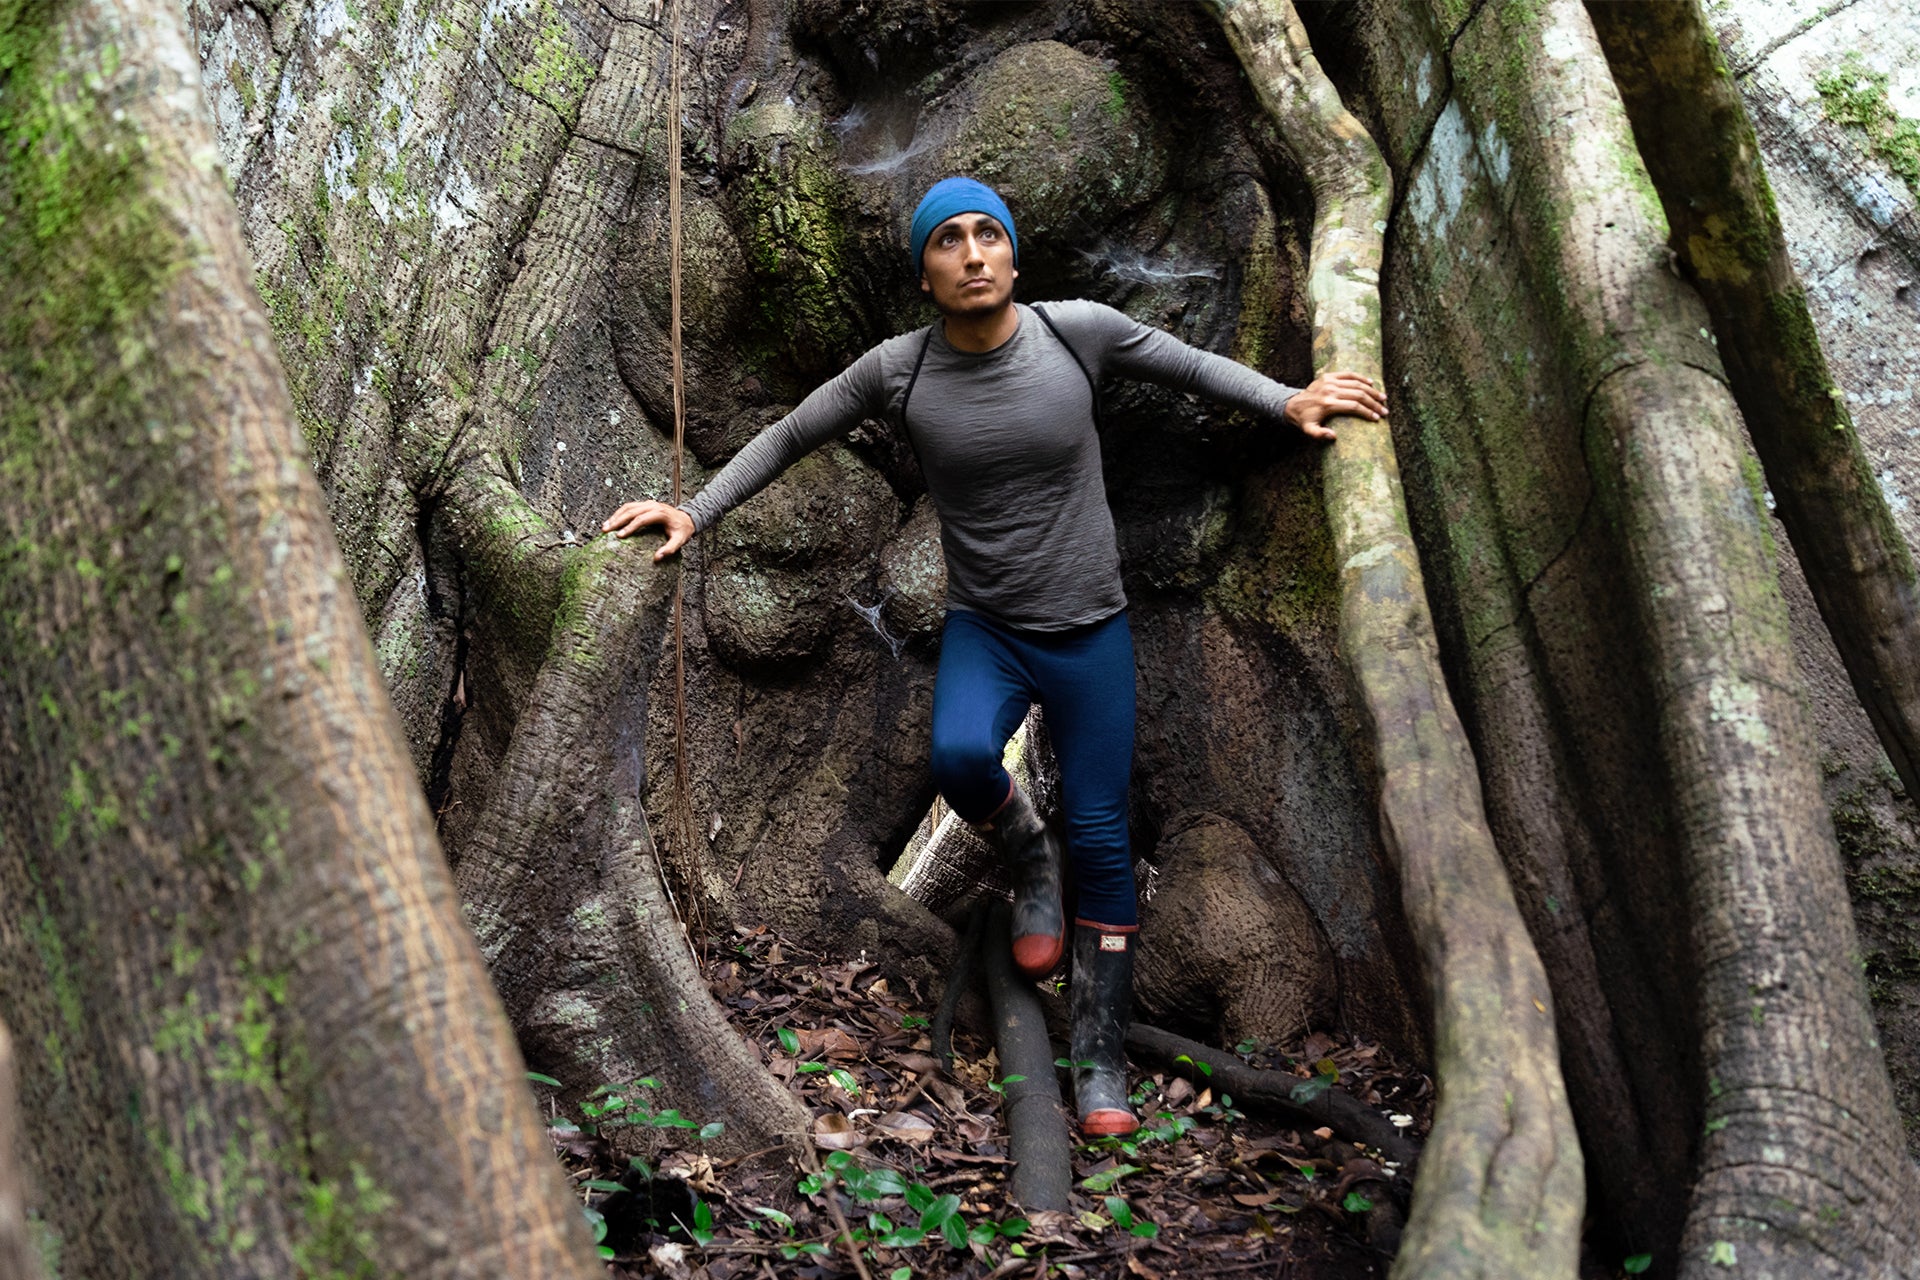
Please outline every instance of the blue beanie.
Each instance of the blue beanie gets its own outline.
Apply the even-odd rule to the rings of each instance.
[[[934,183],[917,206],[912,222],[910,241],[912,259],[916,272],[920,269],[926,244],[934,229],[953,216],[970,212],[985,213],[997,219],[1007,231],[1016,263],[1018,259],[1018,239],[1011,213],[1004,201],[993,189],[974,179],[966,177],[950,177]]]

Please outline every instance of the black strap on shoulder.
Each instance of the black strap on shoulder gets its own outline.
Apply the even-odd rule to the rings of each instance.
[[[907,433],[908,439],[911,445],[911,435],[907,425],[907,407],[921,371],[930,343],[933,332],[933,326],[929,325],[923,338],[910,378],[903,394],[898,413],[899,424],[902,431]]]
[[[1088,382],[1092,399],[1093,417],[1096,429],[1100,429],[1102,422],[1101,396],[1098,384],[1089,367],[1070,343],[1065,338],[1042,306],[1035,304],[1031,308],[1041,319],[1052,334],[1065,348]]]

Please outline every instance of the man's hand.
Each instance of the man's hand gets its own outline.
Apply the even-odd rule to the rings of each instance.
[[[650,500],[623,504],[603,522],[602,530],[624,538],[650,525],[663,525],[666,539],[654,554],[653,559],[659,561],[676,552],[692,537],[695,531],[693,520],[685,511],[668,504]]]
[[[1388,414],[1385,393],[1364,377],[1353,373],[1330,371],[1315,378],[1313,382],[1287,401],[1283,415],[1311,438],[1333,440],[1337,434],[1324,423],[1335,416],[1351,415],[1377,421]]]

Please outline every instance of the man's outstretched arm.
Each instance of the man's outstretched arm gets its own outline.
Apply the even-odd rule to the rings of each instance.
[[[770,483],[789,466],[821,444],[852,429],[866,417],[877,416],[884,393],[880,347],[873,348],[841,374],[809,394],[794,411],[762,431],[715,475],[705,488],[683,508],[653,499],[624,503],[603,522],[602,530],[624,538],[652,525],[661,525],[667,537],[653,555],[656,562],[679,551],[691,537]]]
[[[1096,303],[1075,304],[1069,313],[1065,305],[1055,304],[1075,325],[1066,331],[1071,339],[1083,325],[1093,343],[1102,371],[1161,384],[1268,417],[1281,418],[1314,439],[1333,440],[1335,431],[1325,423],[1335,416],[1352,415],[1377,421],[1388,413],[1385,392],[1360,375],[1339,371],[1323,373],[1304,389],[1290,388],[1228,358],[1187,345],[1171,335],[1138,322],[1118,310]]]

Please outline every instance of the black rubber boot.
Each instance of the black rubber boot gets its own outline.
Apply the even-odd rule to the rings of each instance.
[[[1112,926],[1076,919],[1074,926],[1074,959],[1070,993],[1070,1053],[1076,1106],[1083,1135],[1089,1138],[1130,1133],[1139,1126],[1128,1099],[1124,1043],[1130,1019],[1133,952],[1138,926]]]
[[[1013,888],[1012,925],[1012,955],[1015,966],[1027,979],[1044,979],[1055,970],[1064,951],[1066,931],[1062,901],[1062,862],[1060,845],[1016,782],[1005,805],[978,828],[1004,858]]]

